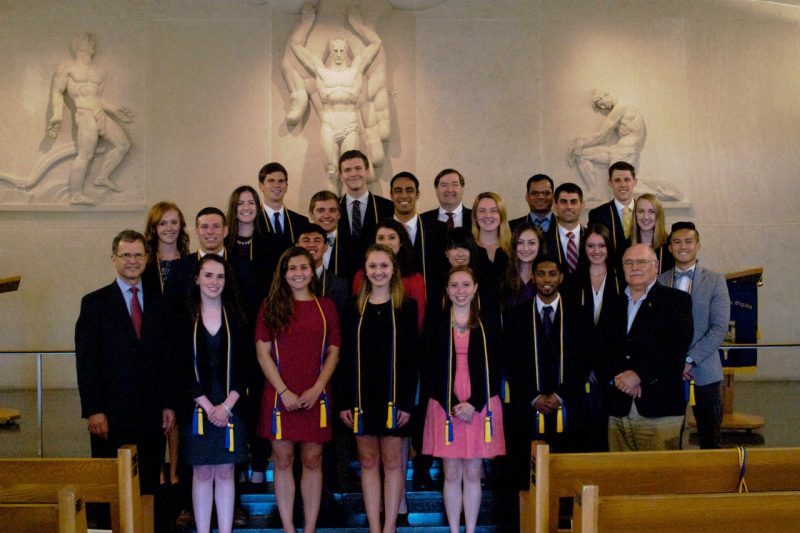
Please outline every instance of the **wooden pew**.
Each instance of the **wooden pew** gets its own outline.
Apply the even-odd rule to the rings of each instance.
[[[794,533],[800,530],[800,491],[742,493],[678,495],[601,496],[598,485],[585,485],[578,488],[575,500],[573,531],[577,533],[592,533],[607,532],[622,533],[690,531],[695,532],[746,531],[768,531],[772,533]]]
[[[86,511],[80,487],[72,485],[63,486],[51,485],[23,485],[5,486],[0,487],[0,523],[5,531],[13,531],[17,533],[43,533],[57,530],[60,533],[83,533],[87,532]]]
[[[0,485],[44,484],[53,484],[58,485],[73,484],[81,487],[85,502],[92,503],[109,503],[111,510],[112,527],[115,532],[128,533],[150,533],[154,531],[153,505],[152,496],[140,496],[138,456],[134,445],[127,445],[120,448],[116,459],[70,458],[48,458],[0,459]]]
[[[569,454],[551,454],[547,445],[534,443],[532,447],[534,474],[529,490],[520,493],[520,509],[521,531],[541,533],[558,531],[558,499],[572,497],[576,483],[599,485],[605,495],[634,495],[719,493],[736,491],[739,477],[738,449],[637,452],[620,452]],[[747,450],[746,481],[750,492],[800,490],[800,448],[754,448]]]

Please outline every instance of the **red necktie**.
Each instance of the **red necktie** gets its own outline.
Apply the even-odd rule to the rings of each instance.
[[[454,229],[454,217],[452,212],[446,212],[447,220],[446,222],[448,230],[450,230]]]
[[[567,249],[567,260],[569,271],[572,272],[577,268],[578,257],[578,253],[577,246],[573,232],[569,232],[566,234],[568,238]]]
[[[137,339],[141,339],[142,316],[143,317],[142,309],[139,302],[138,295],[139,288],[135,287],[131,287],[130,292],[131,290],[133,296],[131,301],[130,312],[132,322],[137,338]]]

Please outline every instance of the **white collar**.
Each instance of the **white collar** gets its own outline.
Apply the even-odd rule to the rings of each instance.
[[[543,306],[551,306],[553,309],[553,317],[557,311],[560,300],[560,294],[557,294],[555,299],[549,303],[544,303],[540,298],[538,293],[535,298],[537,311],[541,316]]]

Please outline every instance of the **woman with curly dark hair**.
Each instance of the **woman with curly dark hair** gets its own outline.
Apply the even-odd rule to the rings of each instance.
[[[266,385],[263,393],[258,433],[260,437],[270,439],[272,443],[275,493],[284,531],[294,531],[293,516],[295,485],[292,469],[296,444],[299,445],[302,465],[301,489],[305,521],[303,530],[314,531],[320,507],[322,484],[322,458],[323,444],[331,439],[330,396],[329,382],[339,360],[340,330],[335,304],[326,297],[317,298],[314,293],[316,281],[313,257],[305,248],[291,247],[281,255],[268,297],[263,302],[256,325],[256,349],[259,362],[266,378]]]

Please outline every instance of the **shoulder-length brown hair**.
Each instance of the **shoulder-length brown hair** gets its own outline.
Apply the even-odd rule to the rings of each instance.
[[[539,242],[537,254],[533,261],[535,262],[536,258],[547,254],[547,247],[542,233],[540,229],[534,226],[530,222],[526,221],[517,226],[512,233],[511,240],[511,251],[506,271],[506,275],[502,289],[504,300],[515,298],[519,295],[521,288],[521,283],[519,263],[516,252],[517,242],[524,231],[533,231],[536,235]]]
[[[306,257],[313,272],[315,261],[306,249],[295,246],[286,250],[281,256],[274,274],[270,290],[266,300],[266,308],[264,318],[265,323],[275,335],[287,329],[293,316],[295,307],[292,291],[286,280],[286,274],[288,270],[288,264],[291,259],[297,257]],[[316,291],[316,275],[312,275],[308,288],[312,296]]]
[[[477,291],[470,303],[470,312],[467,326],[471,329],[478,327],[480,315],[480,306]],[[472,279],[477,286],[478,281],[475,273],[473,269],[467,265],[458,265],[451,268],[446,279],[446,286],[449,285],[450,280],[453,275],[462,272],[468,274]],[[452,308],[452,301],[448,298],[446,298],[446,311],[449,313]]]
[[[162,201],[153,205],[148,212],[144,237],[150,261],[157,261],[158,241],[157,227],[162,217],[169,211],[173,210],[177,212],[180,224],[180,228],[177,243],[178,252],[181,257],[188,255],[190,250],[190,239],[186,229],[185,219],[181,211],[176,204],[168,201]]]
[[[243,185],[236,188],[232,193],[229,200],[227,211],[227,222],[229,230],[225,240],[225,247],[229,250],[233,250],[235,246],[239,229],[238,224],[237,209],[239,200],[242,193],[247,192],[251,193],[256,204],[256,220],[260,214],[261,205],[259,196],[255,189],[248,185]]]
[[[357,298],[357,307],[360,314],[372,291],[372,284],[367,275],[366,270],[366,262],[370,254],[377,252],[382,252],[388,255],[393,265],[393,272],[389,286],[392,304],[395,309],[399,309],[405,297],[405,291],[402,284],[400,268],[397,259],[392,251],[388,246],[381,244],[372,244],[367,250],[364,257],[364,275]]]

